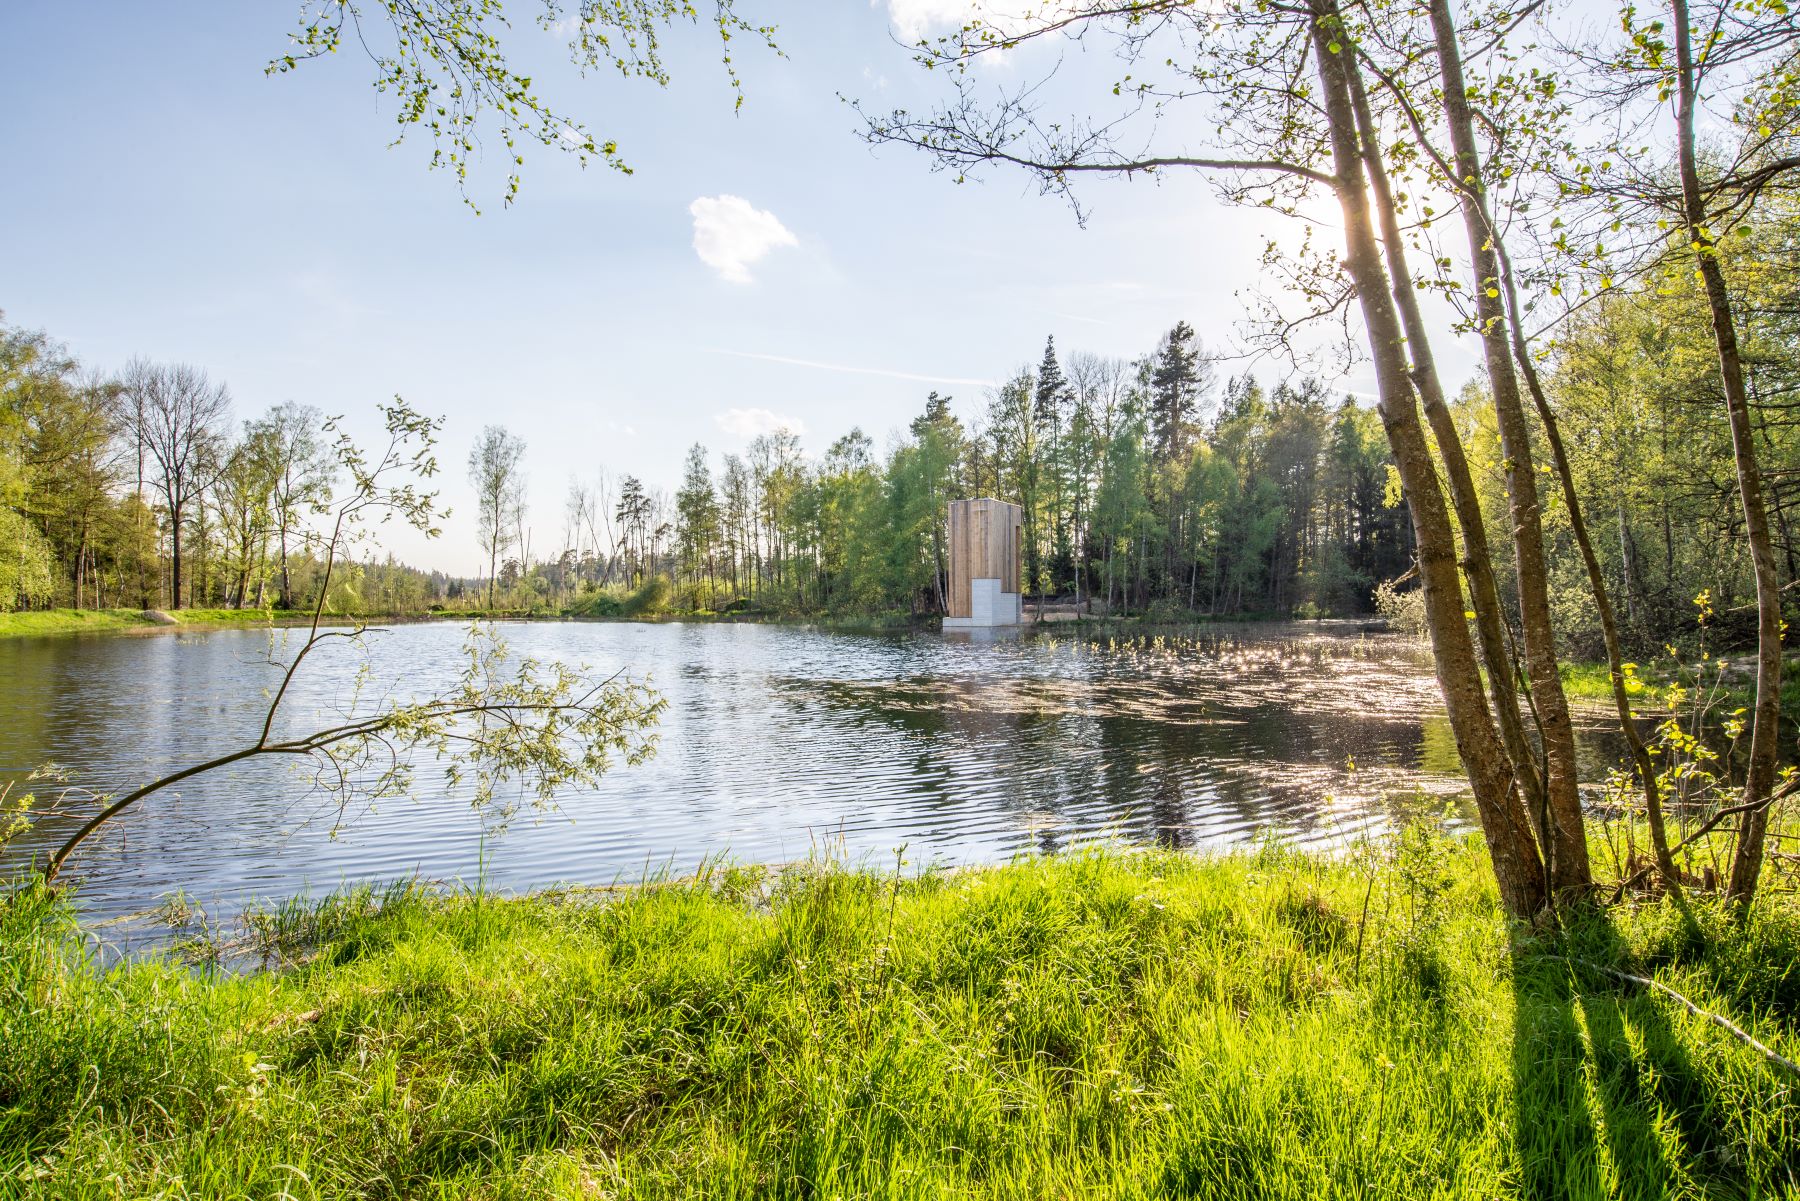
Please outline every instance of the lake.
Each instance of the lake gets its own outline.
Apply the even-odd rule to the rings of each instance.
[[[1385,832],[1412,813],[1459,805],[1459,766],[1422,643],[1330,624],[1212,626],[1121,641],[1072,636],[1068,627],[1010,637],[864,636],[777,625],[521,622],[502,627],[516,651],[646,678],[667,700],[656,758],[562,799],[555,813],[522,813],[498,836],[430,770],[421,770],[416,799],[387,801],[331,839],[332,811],[287,762],[226,768],[142,803],[70,862],[84,910],[95,919],[141,912],[178,889],[218,920],[233,917],[246,903],[413,875],[504,890],[641,880],[647,873],[690,870],[708,857],[773,864],[825,853],[890,865],[902,844],[909,865],[982,863],[1105,840],[1199,848],[1231,848],[1266,837],[1319,845]],[[300,631],[229,630],[0,641],[0,780],[54,760],[78,783],[112,793],[254,738],[281,657]],[[341,641],[320,647],[301,678],[289,727],[296,731],[347,702],[367,661],[369,687],[427,692],[454,680],[466,631],[451,623],[403,625],[371,637],[366,656]],[[4,853],[12,871],[71,826],[52,820]],[[1607,747],[1590,735],[1588,775],[1603,774]]]

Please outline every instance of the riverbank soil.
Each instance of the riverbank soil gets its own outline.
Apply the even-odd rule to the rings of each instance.
[[[1583,919],[1555,943],[1506,929],[1478,846],[1419,834],[1333,859],[1277,850],[1208,861],[1172,853],[1096,854],[924,877],[816,866],[778,874],[745,868],[614,892],[553,893],[512,900],[402,888],[251,915],[232,941],[186,912],[187,954],[98,968],[65,902],[27,894],[0,915],[0,1196],[483,1197],[1474,1197],[1791,1195],[1800,1174],[1800,1083],[1740,1040],[1664,998],[1578,964],[1621,965],[1667,984],[1787,1056],[1800,1057],[1800,906],[1767,896],[1742,927],[1697,901],[1690,918],[1653,900]]]

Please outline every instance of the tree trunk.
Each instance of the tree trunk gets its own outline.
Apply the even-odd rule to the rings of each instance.
[[[1332,147],[1336,193],[1344,219],[1347,268],[1363,314],[1377,375],[1378,407],[1403,484],[1415,533],[1420,573],[1437,674],[1457,745],[1475,797],[1505,910],[1516,918],[1532,919],[1544,909],[1547,897],[1544,869],[1532,837],[1530,821],[1515,789],[1512,771],[1482,693],[1475,649],[1466,625],[1453,528],[1419,416],[1406,361],[1405,341],[1386,283],[1370,212],[1349,81],[1354,72],[1351,55],[1338,41],[1348,39],[1335,0],[1310,0],[1315,58]]]
[[[182,555],[181,530],[183,515],[180,508],[171,506],[170,608],[176,609],[182,608]]]
[[[1626,604],[1626,616],[1628,623],[1636,626],[1640,617],[1634,580],[1637,573],[1635,549],[1628,522],[1626,506],[1622,502],[1616,506],[1616,519],[1621,559],[1621,584]]]
[[[1672,858],[1656,768],[1635,722],[1625,681],[1622,644],[1616,618],[1599,560],[1594,550],[1576,491],[1572,469],[1554,412],[1548,402],[1522,332],[1520,304],[1504,242],[1490,221],[1489,232],[1498,257],[1509,315],[1513,353],[1517,368],[1533,399],[1556,468],[1575,541],[1580,552],[1600,623],[1608,658],[1611,689],[1620,730],[1633,761],[1644,797],[1652,849],[1658,871],[1669,890],[1680,891],[1680,878]]]
[[[1482,662],[1487,671],[1488,689],[1502,740],[1527,811],[1535,817],[1540,839],[1548,828],[1545,786],[1524,727],[1504,616],[1479,497],[1456,423],[1446,401],[1407,260],[1396,208],[1378,149],[1379,144],[1359,71],[1349,77],[1361,130],[1364,156],[1390,269],[1392,292],[1402,319],[1412,363],[1410,375],[1420,398],[1443,465],[1462,538],[1463,555],[1461,565],[1469,586]]]
[[[279,597],[280,607],[285,610],[294,608],[289,561],[288,540],[288,529],[284,519],[279,531],[280,580]]]
[[[1733,314],[1698,175],[1695,134],[1696,86],[1687,0],[1672,0],[1677,57],[1678,160],[1686,231],[1697,258],[1710,312],[1730,427],[1735,469],[1754,575],[1758,617],[1758,669],[1751,741],[1742,804],[1759,807],[1769,797],[1778,768],[1782,631],[1779,587]],[[1736,902],[1747,904],[1757,891],[1764,854],[1768,814],[1766,806],[1747,810],[1742,819],[1727,892]]]
[[[74,607],[79,610],[83,607],[89,563],[89,526],[84,516],[79,544],[75,558],[74,585]]]
[[[1475,133],[1449,0],[1431,0],[1430,10],[1443,84],[1441,96],[1455,156],[1454,165],[1461,187],[1457,190],[1475,274],[1474,298],[1492,397],[1502,443],[1515,553],[1526,669],[1544,751],[1546,800],[1552,826],[1545,848],[1553,890],[1558,895],[1578,895],[1591,889],[1592,878],[1579,795],[1573,728],[1560,676],[1549,608],[1548,580],[1536,476],[1529,431],[1510,350],[1497,255],[1489,235]]]

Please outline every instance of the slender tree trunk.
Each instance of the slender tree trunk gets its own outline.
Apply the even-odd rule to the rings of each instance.
[[[280,573],[279,604],[284,610],[293,608],[293,599],[288,550],[288,527],[284,517],[279,530],[279,565]]]
[[[1519,373],[1532,398],[1552,454],[1572,531],[1587,574],[1608,657],[1610,682],[1617,719],[1644,794],[1647,821],[1658,872],[1672,891],[1681,887],[1672,857],[1657,771],[1633,715],[1623,669],[1623,650],[1615,610],[1588,530],[1558,420],[1550,406],[1523,333],[1522,310],[1505,245],[1490,219],[1488,229],[1499,262],[1503,289],[1508,309],[1513,355]]]
[[[183,514],[180,508],[171,506],[170,602],[172,609],[182,609],[182,551],[181,530]]]
[[[1461,535],[1463,572],[1468,582],[1482,662],[1486,670],[1488,691],[1503,744],[1528,813],[1534,815],[1540,840],[1548,830],[1547,794],[1523,721],[1504,614],[1487,537],[1486,522],[1460,434],[1444,394],[1427,329],[1419,305],[1390,186],[1379,153],[1379,141],[1359,71],[1350,73],[1352,92],[1362,135],[1361,143],[1390,272],[1393,296],[1401,318],[1412,363],[1410,374],[1428,420],[1444,470]]]
[[[89,528],[85,518],[81,528],[81,538],[75,558],[74,587],[74,607],[78,609],[82,608],[88,571],[89,547]]]
[[[1517,918],[1532,919],[1545,908],[1546,881],[1528,817],[1516,791],[1511,766],[1492,721],[1481,687],[1475,648],[1467,628],[1452,525],[1418,411],[1407,366],[1404,336],[1387,287],[1371,217],[1349,80],[1355,71],[1351,55],[1338,40],[1348,40],[1335,0],[1310,0],[1314,54],[1331,141],[1337,195],[1344,220],[1346,246],[1345,265],[1356,290],[1377,372],[1378,407],[1403,484],[1415,532],[1420,574],[1438,678],[1458,748],[1472,787],[1505,910]]]
[[[1458,194],[1474,270],[1474,298],[1492,397],[1502,442],[1512,524],[1526,669],[1544,751],[1546,800],[1553,827],[1547,848],[1553,889],[1559,895],[1578,895],[1591,889],[1592,879],[1579,793],[1573,727],[1561,681],[1549,608],[1548,579],[1535,467],[1528,426],[1510,350],[1498,259],[1489,232],[1477,143],[1449,0],[1431,0],[1430,10],[1442,78],[1442,101],[1454,152],[1454,166],[1461,184]]]
[[[1677,57],[1678,162],[1687,234],[1697,258],[1710,313],[1730,427],[1736,476],[1754,577],[1758,616],[1758,669],[1751,741],[1742,804],[1759,806],[1769,797],[1778,768],[1782,640],[1779,586],[1732,307],[1707,213],[1697,168],[1695,129],[1697,97],[1687,0],[1672,0]],[[1747,904],[1756,894],[1764,855],[1768,815],[1766,806],[1744,812],[1728,885],[1729,896]]]
[[[1627,622],[1635,625],[1639,617],[1633,584],[1636,573],[1636,558],[1625,505],[1621,503],[1616,506],[1616,519],[1621,559],[1621,589],[1625,598]]]

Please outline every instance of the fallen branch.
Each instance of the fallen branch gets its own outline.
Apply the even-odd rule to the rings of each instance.
[[[1542,958],[1573,964],[1627,982],[1639,985],[1662,993],[1675,1001],[1692,1014],[1714,1024],[1757,1051],[1769,1062],[1779,1066],[1800,1077],[1800,1065],[1771,1049],[1746,1031],[1722,1016],[1702,1008],[1682,994],[1654,979],[1603,966],[1577,957],[1546,954]]]

